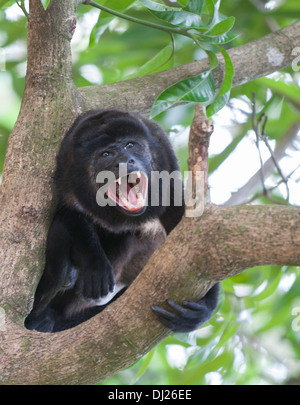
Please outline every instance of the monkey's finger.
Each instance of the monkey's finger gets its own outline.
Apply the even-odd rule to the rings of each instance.
[[[167,300],[168,305],[171,307],[181,315],[185,315],[183,314],[187,311],[186,310],[183,306],[176,303],[172,300]]]
[[[183,301],[183,304],[185,308],[190,309],[196,311],[200,311],[207,308],[206,304],[204,302],[198,301],[200,302],[187,301]]]
[[[100,296],[103,297],[104,297],[110,293],[113,292],[115,285],[115,280],[113,272],[112,271],[106,273],[101,280],[100,292]]]
[[[177,317],[173,314],[157,306],[152,306],[151,308],[157,317],[160,322],[165,326],[170,329],[173,329],[173,320],[177,319],[175,318]]]

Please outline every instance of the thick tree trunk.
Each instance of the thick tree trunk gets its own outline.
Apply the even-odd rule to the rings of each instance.
[[[52,211],[52,175],[55,164],[55,156],[63,135],[78,114],[90,108],[116,106],[143,111],[148,110],[155,95],[166,86],[177,80],[201,72],[203,61],[146,78],[90,89],[76,89],[72,81],[70,42],[75,26],[75,0],[52,0],[46,12],[38,0],[31,0],[28,30],[28,68],[23,102],[19,117],[9,141],[0,196],[1,285],[0,294],[0,309],[5,311],[6,323],[0,327],[0,381],[5,384],[72,383],[92,383],[105,378],[138,359],[168,334],[151,313],[150,305],[163,303],[167,296],[177,300],[200,297],[215,281],[235,274],[245,268],[259,264],[300,264],[299,252],[300,246],[299,236],[300,220],[299,210],[291,207],[254,207],[210,208],[201,219],[185,218],[152,259],[130,289],[117,301],[101,314],[72,330],[52,335],[29,331],[24,328],[23,321],[30,308],[34,291],[43,267],[45,238]],[[279,65],[271,60],[259,70],[258,77],[291,63],[290,50],[293,42],[299,43],[299,22],[282,33],[272,34],[280,51],[287,59]],[[241,52],[249,50],[251,63],[236,66],[237,73],[235,84],[257,77],[253,71],[253,52],[264,54],[265,48],[263,39],[245,48],[232,50],[235,60],[247,57]],[[268,37],[265,46],[270,46],[271,37]],[[216,79],[220,83],[221,67]]]
[[[30,17],[28,25],[28,62],[25,91],[21,109],[17,122],[9,139],[1,189],[0,201],[1,209],[0,217],[1,227],[1,293],[3,297],[0,302],[9,315],[15,313],[25,314],[29,307],[29,298],[32,294],[36,280],[36,275],[40,274],[46,230],[49,221],[51,198],[52,173],[54,168],[56,151],[66,129],[80,111],[80,95],[72,81],[70,41],[71,37],[70,31],[74,29],[75,17],[75,9],[71,1],[61,2],[65,5],[57,7],[59,2],[52,2],[53,6],[45,11],[40,1],[30,1]]]

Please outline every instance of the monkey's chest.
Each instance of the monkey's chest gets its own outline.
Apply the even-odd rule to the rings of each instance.
[[[165,230],[158,219],[146,222],[136,232],[124,235],[114,240],[114,247],[110,246],[107,250],[107,256],[113,267],[115,275],[116,283],[120,283],[127,286],[132,282],[141,271],[153,253],[163,242],[166,236]]]

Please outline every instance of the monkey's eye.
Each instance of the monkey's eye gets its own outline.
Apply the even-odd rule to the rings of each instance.
[[[126,150],[131,148],[135,146],[134,145],[132,142],[129,142],[125,147]]]
[[[102,153],[101,156],[102,157],[106,157],[110,156],[110,152],[106,151]]]

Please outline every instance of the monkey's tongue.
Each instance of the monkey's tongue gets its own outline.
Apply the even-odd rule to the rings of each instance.
[[[138,211],[144,207],[146,203],[147,190],[148,186],[148,178],[144,172],[136,171],[129,174],[118,179],[109,186],[107,190],[107,194],[113,201],[124,209],[128,211],[133,212]]]

